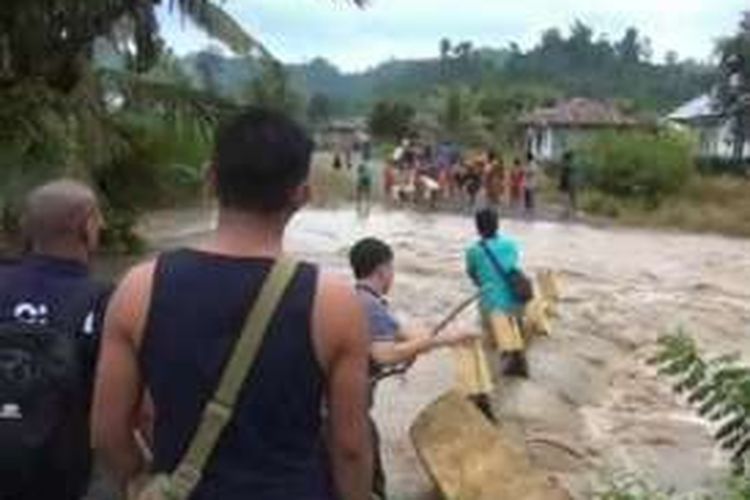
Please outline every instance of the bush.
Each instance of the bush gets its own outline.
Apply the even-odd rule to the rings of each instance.
[[[622,202],[612,196],[598,191],[590,190],[585,192],[582,198],[581,208],[587,213],[592,215],[613,218],[617,218],[621,215],[622,209]]]
[[[738,477],[746,477],[750,460],[750,367],[740,364],[738,355],[728,355],[711,358],[706,358],[700,353],[694,340],[682,332],[662,337],[659,341],[659,351],[649,362],[659,367],[659,373],[673,379],[673,390],[686,398],[688,403],[695,407],[699,415],[715,425],[714,438],[721,448],[729,452]],[[747,488],[746,482],[739,487]]]
[[[143,116],[121,116],[118,124],[130,147],[125,155],[107,164],[98,166],[93,172],[94,180],[102,197],[107,224],[102,241],[110,251],[126,253],[138,252],[144,246],[133,230],[142,211],[152,208],[168,206],[195,199],[203,184],[202,165],[210,157],[210,141],[199,129],[189,128],[178,130],[172,124],[155,117]]]
[[[657,206],[668,196],[679,192],[688,182],[694,170],[691,145],[683,136],[672,134],[654,134],[642,132],[629,132],[625,133],[605,133],[598,135],[581,150],[580,154],[584,180],[588,185],[606,194],[619,198],[636,198],[647,202],[652,206]]]
[[[594,500],[669,500],[673,497],[671,493],[658,490],[642,478],[629,474],[621,474],[611,477],[606,481],[604,486],[593,494]]]

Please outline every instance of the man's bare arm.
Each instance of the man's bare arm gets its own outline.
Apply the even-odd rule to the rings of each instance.
[[[372,485],[372,451],[367,420],[368,400],[368,342],[366,325],[362,308],[351,286],[345,282],[333,278],[321,277],[315,308],[315,330],[319,356],[327,376],[327,396],[329,412],[329,443],[335,483],[342,500],[365,500],[369,498]]]
[[[124,279],[113,296],[106,315],[97,373],[92,412],[92,440],[94,447],[101,455],[108,469],[123,486],[144,468],[143,456],[135,438],[135,430],[139,427],[140,407],[143,389],[138,366],[138,351],[150,295],[153,265],[147,264],[133,269]]]
[[[385,341],[377,341],[372,344],[371,349],[371,354],[374,361],[379,365],[389,366],[412,362],[418,356],[429,351],[433,348],[433,342],[429,334],[420,333],[411,337],[403,336],[398,336],[399,340],[391,342]]]
[[[475,337],[470,333],[452,331],[438,335],[433,335],[417,329],[411,330],[401,330],[397,335],[397,340],[393,342],[376,341],[372,344],[371,353],[373,360],[379,365],[387,366],[413,362],[418,356],[437,349],[457,345]]]

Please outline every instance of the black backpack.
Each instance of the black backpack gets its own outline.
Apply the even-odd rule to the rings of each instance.
[[[528,304],[534,297],[533,283],[521,270],[515,269],[505,270],[487,245],[485,241],[481,241],[481,246],[491,262],[493,266],[502,279],[506,280],[518,301],[523,305]]]
[[[95,290],[87,289],[69,301],[61,320],[46,324],[17,322],[0,323],[0,477],[19,483],[36,480],[34,475],[43,465],[62,460],[73,461],[80,452],[81,440],[87,444],[87,436],[80,431],[86,429],[89,387],[84,378],[83,355],[77,334],[96,299]]]

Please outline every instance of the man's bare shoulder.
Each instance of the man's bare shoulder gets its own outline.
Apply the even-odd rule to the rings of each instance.
[[[116,289],[110,302],[105,323],[105,328],[116,334],[128,336],[132,342],[139,346],[145,324],[148,308],[151,298],[151,291],[154,273],[156,266],[156,260],[152,259],[136,265],[126,272]]]
[[[331,359],[336,356],[335,352],[343,350],[347,351],[352,348],[358,349],[360,344],[366,346],[366,329],[362,307],[355,290],[353,282],[337,273],[322,271],[319,276],[319,280],[316,294],[314,316],[316,342],[322,363],[325,367]]]
[[[319,275],[318,288],[317,293],[319,297],[329,301],[334,302],[339,299],[342,300],[356,300],[356,295],[354,282],[341,274],[332,271],[322,270]]]

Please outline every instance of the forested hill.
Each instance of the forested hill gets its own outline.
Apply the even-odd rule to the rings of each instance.
[[[423,95],[440,85],[466,84],[476,87],[516,87],[525,85],[547,89],[550,95],[618,99],[642,111],[666,112],[684,101],[708,90],[713,80],[713,67],[693,61],[681,61],[676,53],[668,54],[661,63],[653,60],[649,40],[632,27],[617,41],[611,43],[605,34],[597,34],[588,25],[578,22],[566,34],[555,28],[544,32],[538,44],[525,52],[515,44],[500,49],[476,48],[469,42],[454,43],[443,39],[436,49],[436,58],[417,60],[391,60],[362,73],[346,74],[324,59],[318,58],[306,64],[286,65],[294,85],[306,95],[323,94],[328,96],[340,112],[369,109],[374,101],[385,98],[409,100]],[[229,59],[209,51],[184,57],[182,62],[187,72],[199,86],[211,85],[223,93],[238,95],[260,71],[258,62],[247,59]]]

